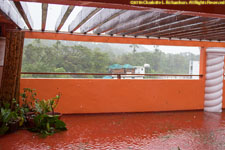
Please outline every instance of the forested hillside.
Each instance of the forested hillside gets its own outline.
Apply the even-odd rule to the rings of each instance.
[[[112,43],[114,44],[108,43],[104,43],[88,42],[70,41],[61,41],[59,42],[63,45],[71,46],[78,45],[84,46],[90,49],[99,49],[99,51],[103,52],[112,53],[116,55],[119,55],[127,53],[132,52],[133,49],[127,44],[120,44]],[[53,46],[56,42],[55,40],[41,40],[42,45],[49,46],[49,47]],[[29,45],[27,44],[32,44],[34,40],[32,39],[26,39],[24,43],[25,46]],[[140,45],[139,46],[138,51],[141,52],[150,51],[144,47]]]
[[[199,55],[195,55],[190,53],[170,54],[166,54],[158,49],[156,48],[153,52],[143,51],[141,46],[136,47],[137,51],[133,49],[134,45],[126,45],[130,52],[118,54],[113,53],[107,50],[107,46],[104,47],[105,51],[99,48],[92,48],[81,45],[76,43],[73,45],[66,45],[59,41],[52,44],[48,44],[44,43],[40,40],[34,40],[24,46],[24,50],[22,70],[24,72],[57,72],[96,73],[108,73],[108,66],[115,64],[130,64],[136,66],[142,66],[147,63],[151,66],[147,71],[147,73],[151,73],[188,74],[190,60],[199,60]],[[23,77],[56,77],[53,75],[49,76],[37,75],[23,75]],[[69,77],[64,75],[63,75],[58,76],[59,77]],[[89,76],[87,77],[91,78],[94,76]],[[123,49],[120,50],[123,51]]]

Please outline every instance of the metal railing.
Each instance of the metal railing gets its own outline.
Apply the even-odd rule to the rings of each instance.
[[[44,72],[21,72],[21,74],[32,74],[47,75],[98,75],[111,76],[115,75],[113,76],[117,76],[117,79],[121,79],[121,76],[168,76],[183,77],[198,77],[202,78],[203,76],[202,74],[198,75],[194,75],[180,74],[117,74],[101,73],[60,73],[50,72],[52,73]]]

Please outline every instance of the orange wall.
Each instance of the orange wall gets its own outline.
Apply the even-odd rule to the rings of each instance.
[[[59,92],[63,93],[58,106],[58,111],[66,114],[75,113],[97,113],[120,112],[133,112],[156,111],[185,110],[199,109],[203,109],[204,93],[204,87],[203,80],[124,80],[102,79],[21,79],[21,90],[24,88],[33,88],[37,91],[39,99],[45,98],[49,98],[55,96]]]

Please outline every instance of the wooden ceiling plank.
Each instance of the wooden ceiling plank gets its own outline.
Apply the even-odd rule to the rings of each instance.
[[[212,31],[214,32],[221,31],[225,31],[225,26],[220,26],[222,27],[212,28],[207,28],[199,30],[197,30],[185,33],[174,35],[170,36],[172,37],[185,36],[201,33],[206,34]]]
[[[66,21],[73,10],[75,6],[64,6],[66,5],[62,6],[60,15],[59,16],[56,23],[55,28],[56,32],[60,31],[60,30]]]
[[[13,0],[16,1],[36,2],[43,3],[57,4],[66,5],[71,5],[89,7],[107,8],[118,9],[137,10],[148,10],[152,8],[162,9],[165,13],[173,13],[182,12],[183,15],[199,16],[206,17],[221,18],[225,18],[224,6],[222,5],[200,5],[202,6],[196,5],[190,5],[190,8],[185,5],[179,5],[179,7],[176,5],[151,5],[137,4],[133,5],[130,0],[81,0]]]
[[[138,25],[137,27],[137,25],[130,29],[126,32],[120,33],[121,34],[127,35],[137,32],[142,32],[142,31],[155,26],[155,25],[159,25],[160,23],[160,22],[164,21],[168,20],[167,21],[173,18],[175,18],[179,15],[177,14],[171,14],[173,15],[169,15],[165,17],[161,17],[153,21],[149,21],[148,23]]]
[[[225,41],[225,32],[223,35],[217,36],[219,35],[211,36],[207,39],[211,40],[216,38],[220,41]]]
[[[30,15],[30,13],[28,9],[28,7],[26,3],[17,2],[13,2],[15,5],[18,11],[22,17],[28,28],[31,30],[33,29],[33,21]]]
[[[139,17],[135,19],[128,21],[123,24],[118,25],[117,27],[110,31],[109,31],[105,33],[110,35],[115,34],[119,34],[125,32],[126,32],[130,29],[136,27],[138,25],[142,25],[150,22],[151,21],[157,20],[157,19],[161,17],[165,17],[169,15],[168,14],[162,13],[158,11],[152,11],[146,14],[141,17]]]
[[[156,32],[162,30],[174,27],[177,27],[183,24],[187,24],[195,22],[200,18],[195,16],[193,17],[189,17],[182,19],[174,21],[166,22],[168,23],[163,23],[163,25],[157,25],[153,27],[149,27],[144,30],[133,32],[129,33],[129,35],[134,35],[136,36],[145,34],[150,32],[153,33],[151,32]]]
[[[179,30],[168,33],[162,34],[161,33],[162,38],[163,36],[168,37],[168,36],[173,37],[177,35],[190,32],[194,31],[198,31],[202,29],[208,30],[206,29],[216,28],[222,26],[222,28],[225,24],[225,22],[221,22],[223,23],[219,23],[213,24],[215,23],[211,24],[207,24],[207,25],[206,27],[203,23],[203,25],[199,27],[199,26],[197,27],[186,29]]]
[[[9,20],[11,20],[19,29],[23,29],[25,28],[25,24],[24,23],[21,19],[22,19],[21,16],[20,16],[9,2],[8,0],[0,0],[0,14],[1,14]]]
[[[172,31],[175,31],[179,29],[186,29],[186,30],[194,27],[198,27],[205,24],[215,23],[219,20],[218,19],[206,18],[199,18],[202,20],[196,23],[188,24],[187,24],[180,26],[172,28],[170,28],[156,32],[152,33],[147,33],[143,36],[153,36],[158,35],[160,38],[161,34],[162,32],[162,34],[169,33]]]
[[[99,27],[105,23],[117,17],[123,13],[127,11],[126,10],[114,9],[102,9],[99,13],[92,17],[83,25],[82,25],[80,29],[81,33],[86,33],[91,31],[98,27]]]
[[[173,38],[186,39],[190,39],[205,40],[219,40],[218,36],[223,36],[225,34],[224,30],[220,30],[222,31],[220,33],[214,32],[206,33],[208,34],[200,33],[191,35],[183,36],[179,36]],[[163,38],[167,38],[169,37],[165,37]],[[212,38],[209,38],[210,37]]]
[[[42,23],[41,30],[44,31],[45,31],[46,23],[47,19],[48,5],[47,3],[42,3]]]
[[[187,36],[185,37],[188,38],[193,38],[202,39],[206,39],[211,36],[225,35],[223,34],[225,34],[225,30],[223,28],[220,32],[217,31],[213,31],[206,34],[207,33],[200,33]]]
[[[68,27],[68,31],[72,33],[73,32],[75,31],[81,26],[85,23],[93,16],[101,10],[101,8],[87,7],[83,7],[85,8],[82,8],[80,12],[79,12],[75,18]]]
[[[97,28],[93,31],[96,34],[103,33],[111,30],[122,24],[126,23],[126,22],[131,20],[136,19],[143,16],[144,15],[150,12],[151,11],[138,11],[130,10],[126,12],[120,15],[120,16],[113,19],[107,22],[101,26]]]

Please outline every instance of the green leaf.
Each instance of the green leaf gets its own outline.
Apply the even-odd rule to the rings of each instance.
[[[10,128],[5,125],[2,125],[0,129],[0,135],[4,135],[8,130]]]

